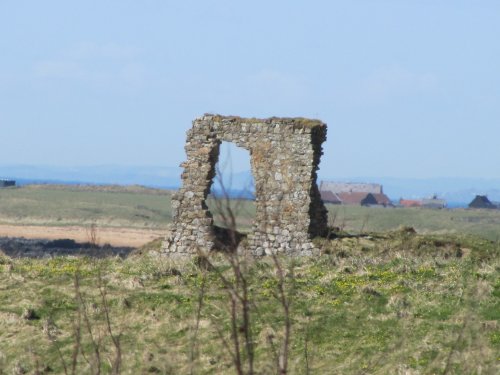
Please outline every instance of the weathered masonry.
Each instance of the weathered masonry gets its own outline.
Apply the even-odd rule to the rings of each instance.
[[[316,183],[323,143],[326,139],[327,126],[320,121],[301,118],[274,118],[264,119],[244,118],[214,115],[205,115],[194,120],[192,128],[188,131],[186,145],[187,161],[180,165],[185,168],[182,175],[183,187],[172,197],[173,217],[172,232],[163,244],[162,251],[167,254],[184,255],[195,254],[199,251],[209,251],[217,247],[215,231],[212,216],[205,202],[215,175],[215,168],[219,155],[219,147],[222,141],[232,142],[250,152],[252,172],[255,180],[256,212],[253,230],[248,236],[246,247],[251,253],[258,256],[278,252],[293,255],[311,255],[314,248],[310,238],[325,235],[327,228],[327,212],[324,206]]]

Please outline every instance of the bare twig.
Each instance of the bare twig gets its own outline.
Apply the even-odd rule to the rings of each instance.
[[[107,289],[105,284],[102,278],[101,270],[99,268],[98,275],[98,285],[101,297],[104,313],[106,324],[107,331],[112,341],[115,348],[115,357],[113,363],[112,369],[112,373],[116,375],[120,373],[121,364],[122,358],[122,352],[120,339],[121,333],[117,335],[113,334],[111,324],[109,307],[107,295]]]
[[[198,354],[198,347],[197,342],[203,304],[205,295],[206,287],[206,281],[204,274],[199,291],[197,305],[195,322],[195,326],[191,342],[190,355],[190,374],[193,375],[194,373],[194,368],[195,360]]]
[[[82,312],[83,318],[88,335],[89,334],[91,341],[91,346],[94,353],[94,363],[90,365],[95,367],[95,374],[100,375],[101,371],[101,366],[102,362],[101,358],[100,345],[101,340],[96,340],[95,335],[92,324],[89,317],[85,303],[81,293],[78,280],[79,280],[78,276],[75,276],[75,290],[76,294],[77,302],[79,306],[79,310]]]
[[[88,241],[92,248],[98,248],[99,246],[99,240],[98,229],[96,223],[92,223],[87,229],[86,231],[87,233],[87,237]]]
[[[74,283],[75,293],[75,301],[77,306],[76,319],[73,324],[74,334],[75,338],[73,347],[71,367],[71,371],[72,375],[75,375],[77,370],[78,358],[80,352],[81,346],[81,309],[82,307],[80,301],[80,287],[79,274],[75,273]]]
[[[311,362],[309,354],[309,333],[310,315],[307,320],[307,321],[305,329],[304,346],[304,350],[305,370],[305,375],[310,375],[310,369],[311,367],[310,362]]]
[[[279,355],[278,366],[278,375],[286,375],[288,371],[289,349],[291,333],[290,302],[290,298],[286,295],[285,286],[286,280],[284,271],[280,263],[277,255],[273,252],[272,257],[278,277],[278,295],[277,297],[281,305],[283,311],[284,325],[284,336],[281,351]]]

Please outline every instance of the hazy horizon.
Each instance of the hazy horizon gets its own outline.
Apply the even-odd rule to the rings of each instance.
[[[140,185],[158,188],[176,189],[180,187],[182,168],[178,167],[144,166],[95,166],[61,167],[25,166],[20,167],[0,165],[0,178],[14,178],[22,185],[29,183],[109,184],[126,185]],[[427,198],[436,195],[447,200],[454,207],[465,206],[477,195],[486,195],[494,201],[500,201],[500,178],[458,178],[446,177],[424,178],[372,177],[364,176],[346,177],[330,175],[320,171],[317,182],[326,181],[361,182],[378,183],[382,185],[386,194],[392,199],[396,201],[400,198],[414,199]],[[250,197],[252,192],[252,176],[249,170],[230,173],[228,169],[223,175],[225,189],[230,191],[236,197]],[[217,177],[214,181],[214,189],[218,188]]]
[[[179,171],[179,179],[183,169],[184,168],[174,165],[148,164],[129,164],[127,165],[110,163],[73,165],[57,164],[27,164],[29,163],[19,164],[14,163],[4,164],[0,163],[0,178],[5,178],[4,170],[17,170],[28,169],[44,171],[49,170],[72,170],[76,171],[84,169],[86,170],[97,169],[113,169],[123,171],[134,171],[142,168],[146,170],[153,169],[156,171],[164,171],[169,174],[174,170]],[[464,175],[436,176],[412,176],[380,175],[354,175],[342,175],[333,173],[322,168],[320,162],[320,169],[318,172],[318,181],[322,178],[327,179],[339,179],[344,180],[353,179],[355,182],[361,178],[375,182],[379,179],[423,180],[471,180],[498,181],[500,184],[500,176],[468,176]],[[251,168],[249,163],[249,159],[238,159],[239,168],[231,170],[230,174],[251,173]],[[248,168],[244,168],[246,165],[248,160]]]

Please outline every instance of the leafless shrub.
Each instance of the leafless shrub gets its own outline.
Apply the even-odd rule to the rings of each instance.
[[[237,200],[235,205],[222,179],[220,169],[217,175],[221,191],[221,195],[214,197],[215,214],[219,217],[226,231],[223,241],[218,241],[218,246],[221,251],[225,264],[229,265],[229,272],[222,271],[214,264],[211,254],[207,254],[203,249],[199,249],[199,257],[204,260],[205,270],[209,269],[214,272],[222,283],[227,297],[226,311],[229,317],[229,333],[224,330],[224,324],[220,317],[212,316],[217,334],[224,348],[230,355],[235,371],[239,375],[255,375],[255,359],[254,314],[259,311],[250,289],[250,270],[252,258],[240,245],[241,237],[238,231],[236,217],[240,207]],[[273,271],[277,277],[277,285],[273,295],[279,303],[282,310],[283,326],[282,343],[274,343],[274,338],[270,338],[269,342],[273,348],[277,374],[284,375],[288,373],[290,350],[290,343],[292,322],[290,317],[291,293],[287,290],[286,273],[277,254],[272,254]],[[205,289],[204,283],[200,290],[194,332],[198,330]]]
[[[75,375],[81,373],[82,369],[82,359],[92,374],[98,375],[102,373],[107,338],[112,342],[114,349],[114,354],[112,359],[108,359],[111,364],[111,373],[116,375],[120,374],[122,362],[121,334],[115,334],[112,329],[110,309],[106,283],[104,281],[100,270],[98,270],[97,288],[99,293],[100,307],[96,312],[96,316],[88,309],[95,304],[89,302],[88,297],[84,296],[81,289],[81,278],[78,272],[75,273],[74,280],[74,297],[76,308],[73,318],[72,347],[71,354],[68,359],[62,351],[56,336],[52,334],[48,330],[48,337],[55,347],[65,375]],[[88,342],[89,352],[87,352],[83,343],[86,338]],[[104,320],[104,328],[99,320],[99,319]]]
[[[310,339],[309,334],[310,316],[308,316],[306,326],[305,324],[304,341],[304,359],[305,365],[304,374],[306,375],[310,375],[311,366],[312,360],[309,350],[309,341]]]
[[[120,340],[121,336],[121,333],[117,334],[114,334],[112,329],[110,317],[110,310],[107,295],[107,287],[103,280],[102,276],[99,270],[98,286],[101,298],[106,325],[106,330],[112,342],[115,349],[115,356],[112,362],[112,374],[119,374],[121,366],[122,358],[122,352]]]
[[[216,266],[209,257],[206,257],[206,261],[215,272],[224,286],[224,290],[227,297],[227,309],[229,313],[230,328],[228,333],[223,328],[224,324],[222,320],[214,316],[215,324],[215,328],[223,346],[229,353],[237,374],[241,375],[246,374],[250,375],[254,373],[254,346],[253,329],[251,310],[252,301],[250,295],[248,276],[248,270],[246,262],[237,252],[223,251],[225,261],[230,265],[230,276],[227,275]],[[203,300],[204,287],[200,291],[196,324],[198,327],[199,322],[200,312],[203,305],[202,298]]]
[[[198,296],[195,320],[195,325],[191,337],[191,341],[189,357],[190,361],[190,374],[193,375],[195,372],[195,366],[196,360],[198,356],[199,348],[198,336],[204,302],[206,287],[206,279],[207,278],[203,277]]]
[[[98,248],[99,246],[99,241],[100,241],[98,233],[98,228],[96,223],[91,223],[86,229],[87,240],[89,244],[90,244],[92,248]]]

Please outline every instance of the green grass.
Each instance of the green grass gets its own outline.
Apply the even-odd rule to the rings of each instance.
[[[332,225],[343,228],[348,231],[357,233],[364,232],[375,232],[393,230],[401,226],[411,226],[420,233],[439,234],[460,234],[465,233],[480,236],[496,242],[500,237],[500,210],[443,209],[443,210],[419,208],[386,208],[372,207],[327,205],[330,219]]]
[[[30,186],[14,189],[0,189],[0,223],[59,226],[74,225],[87,225],[94,222],[100,226],[131,227],[149,227],[154,228],[165,227],[171,220],[170,198],[172,193],[166,191],[136,187],[62,186],[44,185]]]
[[[285,287],[291,302],[292,337],[290,355],[290,374],[305,374],[307,365],[311,374],[497,374],[500,370],[500,252],[495,243],[469,236],[416,235],[405,231],[314,241],[324,254],[316,258],[280,259],[287,275]],[[101,276],[106,288],[113,332],[121,335],[124,374],[156,373],[179,374],[226,374],[235,373],[230,357],[219,336],[228,334],[230,305],[219,272],[230,278],[232,272],[222,257],[214,257],[215,270],[205,271],[193,260],[160,259],[145,253],[125,259],[56,258],[52,259],[11,259],[0,256],[0,372],[11,373],[16,364],[33,373],[37,363],[40,368],[49,366],[53,373],[63,373],[59,352],[69,362],[74,342],[74,322],[77,316],[74,281],[75,273],[80,275],[80,289],[94,334],[102,340],[103,374],[109,371],[114,349],[105,324],[102,299],[97,286]],[[245,275],[249,284],[257,372],[263,374],[274,373],[274,346],[280,343],[284,322],[282,309],[275,296],[279,282],[271,258],[249,262]],[[84,328],[81,341],[87,358],[92,363],[91,338]],[[29,320],[21,318],[25,308],[33,308],[39,319]],[[203,284],[205,288],[198,331],[195,324]],[[77,373],[90,373],[88,363],[80,356]]]

